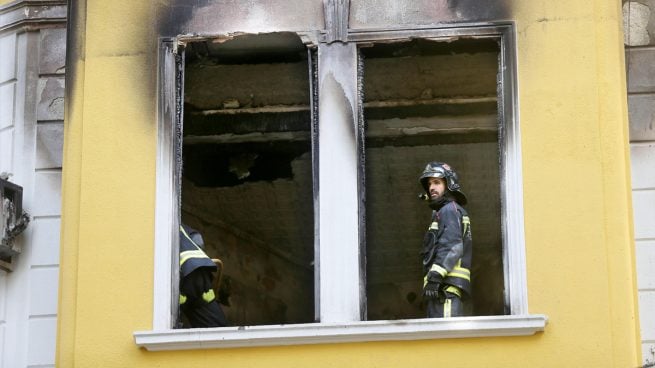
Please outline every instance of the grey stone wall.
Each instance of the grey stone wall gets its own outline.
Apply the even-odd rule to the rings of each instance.
[[[644,364],[655,363],[655,316],[652,312],[655,308],[655,254],[655,172],[655,0],[641,0],[639,1],[623,1],[628,96],[631,151],[633,196],[639,299],[642,345]]]
[[[63,132],[63,113],[66,31],[63,22],[54,27],[32,30],[11,29],[0,33],[0,52],[3,56],[0,69],[0,172],[5,171],[13,174],[12,181],[23,187],[23,208],[31,215],[31,221],[27,229],[18,240],[22,242],[23,252],[12,260],[13,271],[9,275],[0,270],[0,302],[5,308],[0,308],[0,367],[54,367],[56,338],[59,266],[59,242]]]

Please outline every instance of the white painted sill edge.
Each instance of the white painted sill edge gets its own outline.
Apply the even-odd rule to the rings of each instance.
[[[503,316],[463,317],[443,319],[420,319],[385,321],[368,321],[345,323],[320,323],[284,325],[251,326],[216,328],[184,329],[153,331],[136,331],[134,335],[136,345],[150,351],[205,349],[266,346],[336,343],[394,340],[409,340],[432,339],[531,335],[544,330],[548,320],[545,315],[509,315]]]

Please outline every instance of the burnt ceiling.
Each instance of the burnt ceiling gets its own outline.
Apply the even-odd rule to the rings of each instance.
[[[276,33],[252,34],[240,35],[228,38],[221,38],[198,41],[188,43],[186,50],[186,62],[190,64],[198,63],[219,64],[264,64],[297,62],[307,59],[307,50],[297,34],[289,32],[280,32]]]

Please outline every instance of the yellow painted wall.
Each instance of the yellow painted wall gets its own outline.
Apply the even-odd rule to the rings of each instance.
[[[146,1],[111,1],[89,0],[76,33],[85,45],[76,51],[78,62],[67,70],[72,95],[66,106],[60,306],[57,360],[60,367],[177,367],[200,366],[243,367],[418,367],[455,362],[457,367],[637,367],[640,363],[629,178],[629,163],[620,1],[592,0],[581,2],[543,0],[515,1],[512,10],[517,23],[520,113],[524,184],[526,247],[530,313],[546,314],[550,319],[545,332],[529,337],[490,338],[321,345],[153,353],[138,349],[133,342],[132,332],[151,329],[156,128],[156,41],[152,5]]]

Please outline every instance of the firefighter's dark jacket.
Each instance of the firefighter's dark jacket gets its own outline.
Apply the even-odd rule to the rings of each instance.
[[[464,292],[463,299],[471,296],[470,272],[472,253],[472,242],[470,221],[466,210],[453,200],[448,200],[432,211],[432,222],[424,238],[424,246],[422,251],[424,272],[429,281],[456,286]]]
[[[216,271],[217,267],[214,263],[196,243],[192,239],[196,231],[185,225],[181,225],[180,230],[180,242],[179,246],[180,262],[180,278],[184,278],[193,271],[201,267],[206,267],[212,272]]]

